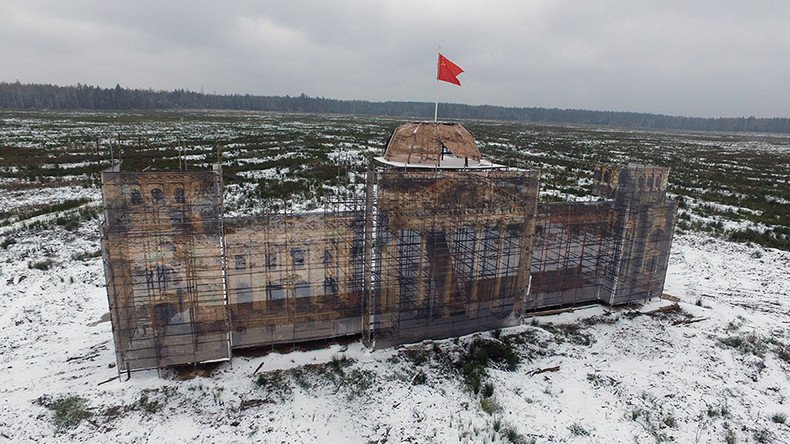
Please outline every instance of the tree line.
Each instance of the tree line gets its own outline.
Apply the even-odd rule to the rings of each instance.
[[[75,86],[62,86],[46,84],[24,84],[17,82],[0,82],[0,109],[13,110],[164,110],[197,109],[238,110],[308,113],[326,113],[393,116],[428,119],[433,116],[434,103],[400,101],[374,102],[359,100],[343,100],[305,96],[257,96],[246,94],[218,95],[179,89],[173,91],[130,89],[116,85],[113,89],[79,84]],[[442,117],[453,119],[479,119],[537,123],[562,123],[633,128],[747,132],[790,133],[790,118],[766,118],[744,117],[709,118],[674,116],[647,113],[528,107],[509,107],[485,105],[442,104]]]

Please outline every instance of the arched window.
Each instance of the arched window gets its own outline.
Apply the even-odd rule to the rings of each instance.
[[[161,203],[164,199],[164,195],[163,191],[159,188],[153,188],[151,192],[152,197],[156,203]]]

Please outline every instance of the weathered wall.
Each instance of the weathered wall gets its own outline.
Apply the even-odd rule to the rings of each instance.
[[[667,168],[630,164],[621,171],[614,200],[614,217],[612,233],[612,252],[614,263],[612,272],[607,275],[602,283],[602,288],[609,295],[601,301],[612,305],[623,304],[661,296],[663,289],[676,219],[677,203],[666,198],[669,170]]]
[[[327,338],[361,333],[362,312],[364,212],[345,212],[341,213],[289,215],[270,215],[255,219],[249,218],[232,220],[226,223],[225,240],[228,263],[227,271],[233,347],[244,347]]]
[[[119,370],[151,368],[229,358],[231,349],[312,340],[362,333],[366,341],[381,346],[453,336],[518,324],[524,312],[599,301],[609,304],[623,304],[661,296],[675,223],[676,204],[666,199],[668,169],[631,165],[625,168],[600,167],[597,173],[598,193],[614,199],[599,202],[537,204],[538,174],[530,171],[384,171],[369,175],[366,200],[359,211],[267,216],[222,220],[219,176],[216,171],[123,173],[109,170],[102,174],[105,215],[103,243],[108,292]]]
[[[125,173],[106,171],[102,175],[105,216],[103,244],[111,317],[114,330],[119,370],[162,367],[169,365],[229,358],[227,314],[224,297],[221,255],[221,219],[218,175],[212,171],[184,173],[164,172]]]
[[[627,304],[661,296],[663,288],[676,218],[676,202],[667,199],[666,191],[669,169],[632,164],[624,168],[598,164],[594,176],[594,193],[613,200],[585,203],[555,203],[539,204],[532,267],[532,285],[527,304],[527,310],[537,310],[599,301],[611,305]]]
[[[378,185],[375,277],[374,332],[378,346],[459,335],[519,323],[529,282],[529,268],[538,181],[536,173],[520,171],[459,172],[440,171],[418,172],[385,171],[381,173]]]
[[[533,310],[587,303],[599,300],[599,286],[612,261],[610,252],[611,246],[612,206],[610,202],[593,202],[589,203],[553,203],[539,204],[533,250],[532,273],[532,282],[526,310]]]
[[[480,152],[472,135],[460,124],[428,122],[414,122],[400,125],[392,134],[386,148],[384,156],[385,160],[414,164],[438,164],[444,150],[448,151],[453,155],[460,158],[468,158],[476,161],[480,159]]]

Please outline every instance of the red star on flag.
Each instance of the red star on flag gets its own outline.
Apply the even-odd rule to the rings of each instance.
[[[451,83],[460,86],[461,84],[457,77],[460,74],[464,72],[464,70],[445,57],[440,52],[439,54],[437,74],[437,79],[443,81]]]

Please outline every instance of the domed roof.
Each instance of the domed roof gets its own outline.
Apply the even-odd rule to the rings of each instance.
[[[409,165],[438,165],[445,155],[449,154],[457,158],[478,161],[482,157],[473,137],[462,125],[455,123],[429,122],[413,122],[402,125],[395,129],[390,138],[383,157],[385,161],[401,163]]]

